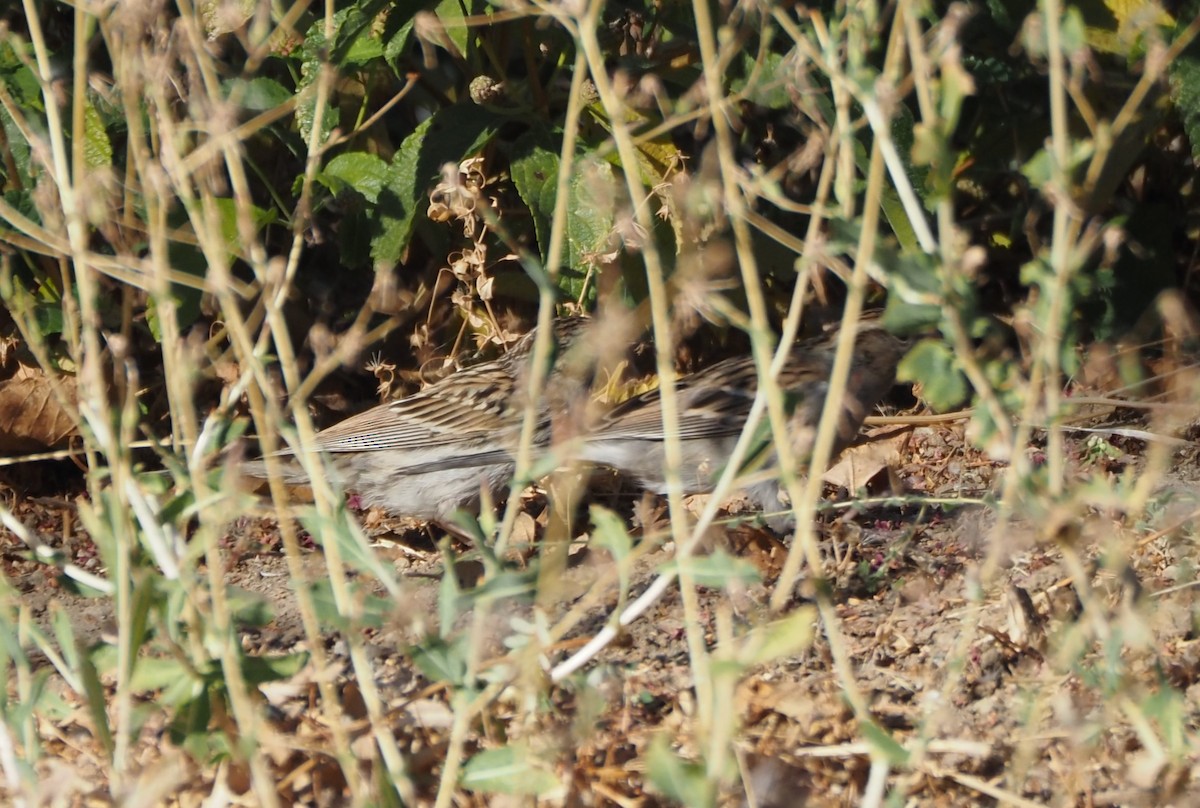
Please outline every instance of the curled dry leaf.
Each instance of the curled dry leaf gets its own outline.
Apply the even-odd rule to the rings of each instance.
[[[860,443],[845,450],[834,465],[830,467],[823,477],[827,483],[842,487],[849,491],[855,491],[865,485],[879,473],[898,461],[900,449],[907,437],[902,431],[888,437]]]
[[[74,419],[55,394],[53,383],[43,371],[30,368],[0,383],[0,453],[11,454],[44,450],[64,445],[68,438],[78,434]],[[61,390],[74,402],[75,388],[73,379],[64,378],[57,382]]]

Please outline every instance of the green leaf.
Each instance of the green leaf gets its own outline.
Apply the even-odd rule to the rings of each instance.
[[[177,659],[166,657],[157,657],[139,656],[135,661],[135,667],[129,685],[135,693],[144,693],[168,689],[176,695],[186,694],[192,696],[202,691],[204,684],[203,678],[195,675]],[[173,697],[171,703],[179,703]]]
[[[716,795],[715,784],[707,777],[704,766],[684,760],[671,751],[665,734],[659,733],[652,739],[646,758],[646,773],[649,781],[657,791],[680,804],[692,808],[705,808],[715,805]]]
[[[105,750],[111,753],[115,745],[109,721],[107,708],[109,704],[104,686],[90,656],[80,652],[79,664],[76,669],[82,685],[92,723],[93,732]]]
[[[914,228],[903,203],[893,184],[889,183],[880,192],[880,205],[897,240],[907,252],[914,253],[920,251],[920,244]]]
[[[374,205],[378,200],[378,196],[388,178],[388,164],[378,156],[364,152],[351,152],[339,155],[331,160],[317,178],[331,190],[336,193],[347,187],[352,188]]]
[[[332,589],[331,581],[323,579],[310,583],[309,588],[318,618],[323,625],[346,631],[360,630],[365,627],[380,628],[395,611],[395,604],[394,600],[378,597],[365,590],[362,586],[348,584],[349,594],[355,603],[357,613],[353,620],[339,611]]]
[[[475,755],[464,766],[460,783],[464,788],[483,793],[547,797],[563,788],[557,776],[531,753],[527,745],[517,743],[498,749],[486,750]]]
[[[1164,683],[1157,692],[1152,692],[1146,696],[1139,706],[1144,714],[1158,723],[1167,752],[1176,755],[1185,755],[1188,748],[1189,739],[1188,722],[1185,718],[1188,714],[1187,702],[1183,694],[1179,691],[1168,686]]]
[[[39,303],[34,305],[33,314],[40,336],[45,336],[63,333],[64,325],[64,318],[61,304],[57,302],[51,303]]]
[[[1200,158],[1200,47],[1195,42],[1172,61],[1168,68],[1170,94],[1189,140],[1193,157]]]
[[[577,161],[569,184],[570,194],[568,209],[566,266],[581,270],[594,263],[596,254],[609,251],[615,222],[615,206],[612,201],[616,179],[611,165],[590,156]],[[573,296],[577,296],[582,287],[582,276],[577,283],[569,284],[566,291]]]
[[[905,768],[908,764],[910,756],[907,750],[890,735],[887,731],[871,720],[865,720],[860,725],[860,729],[873,753],[872,757],[884,758],[893,768]]]
[[[470,52],[470,46],[474,35],[471,26],[466,24],[465,17],[479,14],[483,9],[483,4],[475,0],[442,0],[437,5],[435,11],[436,16],[443,24],[446,35],[455,45],[459,56],[468,56]]]
[[[1136,206],[1124,222],[1114,221],[1111,225],[1120,225],[1125,236],[1115,250],[1117,260],[1110,266],[1102,265],[1073,277],[1075,292],[1084,298],[1075,307],[1075,317],[1085,324],[1092,338],[1103,341],[1114,341],[1127,335],[1152,308],[1158,296],[1176,285],[1174,237],[1185,225],[1185,213],[1174,205],[1147,200]],[[1064,353],[1074,356],[1074,341],[1065,340]]]
[[[244,242],[239,229],[239,208],[244,209],[248,217],[251,233],[256,235],[267,225],[278,221],[278,213],[249,204],[241,206],[233,198],[218,198],[213,201],[216,212],[215,221],[201,226],[216,226],[230,254],[245,258]],[[172,284],[170,288],[170,300],[162,301],[153,295],[147,303],[146,315],[148,327],[156,340],[162,340],[161,315],[157,307],[164,303],[173,305],[179,326],[186,329],[192,325],[199,315],[202,292],[190,285]],[[171,241],[168,245],[168,257],[170,265],[176,271],[192,275],[197,278],[204,278],[208,270],[208,261],[198,246],[181,241]],[[180,212],[172,220],[172,226],[189,227],[188,219]]]
[[[299,673],[308,663],[310,656],[306,653],[295,653],[295,654],[264,656],[245,656],[241,661],[241,669],[246,683],[255,686],[269,682],[291,679]]]
[[[222,237],[232,254],[241,256],[244,252],[243,247],[244,241],[239,230],[239,210],[244,208],[249,217],[251,233],[258,234],[266,225],[278,222],[278,216],[275,211],[261,208],[251,204],[240,206],[233,198],[218,198],[213,200],[218,214],[218,224]]]
[[[778,659],[792,657],[811,646],[815,635],[817,616],[815,607],[807,606],[797,609],[783,618],[754,628],[750,633],[744,645],[745,655],[741,661],[746,665],[755,665],[768,663]]]
[[[409,648],[409,653],[413,662],[425,677],[434,682],[444,682],[453,687],[462,687],[466,685],[467,661],[467,652],[465,639],[461,637],[450,640],[434,637]]]
[[[15,625],[6,620],[0,620],[0,670],[7,671],[10,666],[15,665],[28,666],[29,661],[21,643],[24,638],[18,639],[15,629]],[[18,601],[18,595],[10,586],[6,579],[0,582],[0,593],[5,597],[5,606]]]
[[[469,600],[463,594],[458,582],[458,576],[452,572],[444,572],[439,583],[438,606],[438,615],[440,628],[443,638],[448,638],[460,613],[460,607]],[[442,556],[446,570],[453,571],[455,562],[454,558],[447,541],[441,545]]]
[[[273,78],[257,77],[248,80],[237,78],[226,81],[224,85],[226,97],[236,99],[242,109],[257,112],[273,109],[289,101],[293,93]]]
[[[678,164],[681,152],[669,135],[663,134],[651,140],[641,140],[636,147],[637,168],[644,183],[650,187],[656,187],[667,178],[668,173]],[[650,128],[661,122],[641,114],[629,107],[625,107],[626,124],[635,129]],[[612,124],[607,111],[597,102],[587,108],[593,121],[608,132],[612,133]],[[621,161],[615,151],[604,150],[610,165],[621,165]]]
[[[327,56],[336,65],[337,59],[328,53],[329,47],[325,37],[325,20],[319,19],[310,26],[306,32],[301,49],[301,78],[297,85],[298,102],[296,113],[297,121],[303,140],[309,142],[317,117],[317,101],[316,82]],[[317,146],[323,145],[340,122],[340,111],[334,103],[327,103],[322,111],[321,130],[317,139]],[[353,9],[345,9],[334,14],[334,39],[336,43],[342,25]]]
[[[530,211],[543,262],[549,262],[548,252],[552,217],[555,208],[559,163],[559,155],[548,132],[542,128],[525,134],[514,143],[513,154],[510,160],[510,173],[515,187]]]
[[[890,123],[891,137],[903,162],[909,186],[919,195],[925,190],[925,178],[927,171],[912,164],[912,148],[914,141],[913,115],[904,105],[897,105],[893,118]],[[894,178],[889,174],[887,183],[880,194],[880,206],[904,252],[916,254],[922,252],[912,223],[896,188]],[[866,144],[855,142],[855,161],[864,175],[868,174],[870,159]]]
[[[379,197],[379,232],[372,242],[372,256],[377,262],[390,265],[398,262],[408,247],[417,213],[427,207],[426,198],[429,190],[437,182],[445,163],[458,164],[466,157],[479,151],[492,139],[506,118],[493,111],[468,102],[441,109],[419,126],[405,140],[395,156],[389,169],[387,182]]]
[[[337,549],[345,563],[357,571],[371,575],[393,596],[397,597],[401,594],[399,584],[391,568],[383,564],[370,546],[360,526],[349,515],[344,507],[339,507],[331,519],[324,517],[314,508],[306,508],[299,511],[298,516],[305,529],[324,547],[335,541]]]
[[[746,49],[734,58],[730,66],[729,92],[734,93],[745,93],[747,100],[755,104],[772,109],[789,109],[793,103],[790,93],[790,84],[785,70],[785,59],[795,58],[795,49],[785,55],[771,50],[761,54],[757,49]],[[756,71],[757,61],[762,56],[761,68]]]
[[[107,167],[112,165],[113,152],[112,145],[96,107],[87,102],[84,106],[84,161],[89,168]]]
[[[1021,172],[1034,187],[1041,188],[1047,186],[1056,180],[1055,173],[1055,162],[1051,150],[1044,148],[1039,151],[1021,167]],[[1093,156],[1095,149],[1094,142],[1084,137],[1071,142],[1071,150],[1068,156],[1068,164],[1063,168],[1068,177]]]
[[[421,11],[434,6],[434,0],[410,0],[404,3],[394,3],[389,11],[382,36],[384,43],[384,59],[398,74],[404,69],[403,57],[411,42],[415,15]]]
[[[306,71],[302,70],[302,82],[298,92],[300,99],[295,112],[302,138],[308,142],[317,119],[316,110],[317,95],[314,85],[317,67],[315,64]],[[321,120],[321,132],[316,145],[320,147],[328,141],[330,134],[340,125],[340,110],[335,106],[326,103]]]
[[[619,563],[626,559],[632,553],[633,543],[622,519],[610,510],[598,505],[591,505],[590,514],[594,528],[592,532],[591,542],[596,548],[606,550],[612,554],[614,561]]]
[[[79,667],[82,657],[68,612],[58,601],[51,601],[49,605],[51,616],[51,625],[64,666],[58,669],[66,682],[73,690],[80,691],[84,685],[75,674]],[[39,631],[31,635],[40,642],[45,638]]]
[[[330,53],[332,62],[340,68],[352,68],[364,65],[383,56],[384,50],[384,41],[374,28],[375,14],[369,4],[366,9],[350,8],[344,16],[339,14],[340,20],[334,39],[334,46]]]
[[[901,381],[920,382],[922,386],[922,395],[931,408],[939,412],[949,411],[963,403],[968,395],[968,386],[965,378],[959,369],[952,353],[946,344],[927,338],[914,346],[900,363],[897,372],[897,379]]]
[[[940,306],[935,305],[913,304],[906,302],[898,294],[888,297],[881,323],[891,333],[902,335],[921,331],[938,324],[941,320],[942,310]]]
[[[176,319],[181,327],[186,328],[191,326],[199,316],[201,296],[200,290],[180,285],[172,285],[171,289],[173,293],[166,304],[174,307]],[[163,329],[158,297],[152,297],[147,301],[146,322],[151,334],[156,341],[161,343],[163,336]],[[172,256],[171,264],[175,269],[187,271],[185,262],[175,260],[175,245],[171,245],[167,253]],[[200,266],[202,258],[197,251],[184,247],[192,254],[198,257],[194,266]]]
[[[171,742],[181,747],[196,760],[203,760],[227,756],[229,752],[229,737],[224,733],[210,731],[210,725],[213,715],[213,701],[221,697],[206,687],[189,698],[183,699],[172,699],[170,703],[177,707],[176,713],[169,727],[168,736]]]
[[[259,627],[267,625],[275,619],[275,611],[267,598],[260,593],[229,585],[226,589],[226,596],[233,621],[238,625],[244,627]]]
[[[493,602],[510,598],[523,598],[531,595],[536,588],[537,573],[532,569],[522,571],[514,570],[504,570],[488,576],[482,585],[474,590],[471,594],[473,599],[482,602]]]
[[[19,127],[11,115],[7,104],[0,104],[0,125],[4,130],[6,152],[10,154],[16,169],[15,176],[8,176],[6,161],[0,161],[0,176],[8,180],[0,184],[5,188],[5,200],[35,221],[41,221],[27,189],[35,185],[35,175],[40,169],[32,163],[32,150],[25,136],[23,127]],[[14,39],[10,37],[0,40],[0,82],[11,96],[15,107],[23,113],[26,125],[35,124],[39,134],[44,133],[43,116],[44,104],[37,76],[17,55],[11,44]]]
[[[941,320],[945,281],[944,273],[934,257],[921,253],[897,253],[881,244],[877,252],[877,259],[881,265],[887,268],[890,292],[884,314],[884,326],[898,334],[913,333],[937,324]],[[960,291],[963,301],[971,300],[971,293],[969,288]]]
[[[0,42],[0,78],[8,88],[16,105],[27,113],[31,112],[40,113],[45,109],[39,81],[36,75],[30,67],[29,52],[23,57],[18,55],[13,45],[16,39],[9,37]]]
[[[756,584],[761,577],[756,567],[746,560],[733,557],[723,550],[719,550],[707,556],[690,556],[680,560],[675,560],[664,566],[688,571],[697,585],[715,588],[723,588],[735,582],[744,585]]]

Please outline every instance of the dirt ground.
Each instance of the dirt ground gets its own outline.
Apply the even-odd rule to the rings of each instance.
[[[828,512],[821,518],[822,549],[840,637],[871,720],[908,751],[892,765],[886,787],[910,805],[1200,805],[1194,738],[1199,721],[1195,517],[1200,507],[1197,464],[1188,452],[1179,453],[1143,513],[1125,514],[1120,499],[1121,475],[1140,469],[1140,444],[1111,442],[1102,457],[1087,440],[1070,442],[1074,489],[1093,494],[1022,515],[998,532],[993,510],[983,505],[923,507],[917,497],[979,499],[995,489],[1005,469],[964,448],[960,427],[952,424],[906,431],[890,470],[891,484],[913,495],[909,503]],[[547,805],[670,805],[645,782],[651,739],[664,733],[680,756],[695,758],[696,684],[679,590],[674,588],[594,659],[580,677],[547,689],[540,709],[530,713],[501,692],[472,732],[466,753],[514,742],[530,744],[567,790]],[[808,650],[748,668],[729,689],[737,770],[720,798],[728,805],[857,805],[885,748],[849,705],[827,636],[819,632]],[[394,566],[405,587],[391,619],[363,633],[378,687],[422,804],[435,794],[451,725],[448,689],[420,674],[406,650],[437,628],[444,558],[428,537],[370,513],[364,521],[379,556]],[[285,804],[337,805],[347,798],[339,770],[324,752],[330,742],[329,717],[311,667],[261,689],[278,746],[270,753]],[[644,539],[623,600],[611,553],[588,546],[581,533],[548,611],[550,623],[570,614],[575,625],[554,647],[559,662],[609,623],[614,609],[643,592],[673,555],[672,544]],[[226,570],[229,584],[260,595],[275,611],[271,623],[241,632],[243,648],[254,655],[309,650],[286,562],[269,520],[232,526]],[[698,589],[699,614],[710,653],[721,655],[721,638],[770,620],[767,603],[787,549],[786,542],[750,523],[714,531],[704,550],[721,550],[759,571],[759,582]],[[50,683],[74,709],[39,723],[48,755],[37,764],[63,805],[113,801],[80,699],[54,675]],[[189,806],[217,792],[236,802],[256,804],[242,769],[188,763],[152,715],[131,754],[142,783],[157,783],[164,801]],[[104,641],[113,621],[105,600],[80,597],[61,588],[55,567],[34,562],[22,542],[5,533],[2,572],[35,623],[48,628],[56,611],[66,613],[84,645]],[[69,499],[15,500],[14,512],[82,568],[102,572],[86,537],[71,529]],[[358,719],[366,713],[343,636],[328,630],[323,647],[346,710]],[[484,670],[500,658],[513,621],[533,616],[528,598],[493,607]],[[647,535],[662,527],[655,507],[633,506]],[[315,547],[303,559],[313,581],[327,576],[322,555]],[[496,797],[462,790],[457,805],[508,804]],[[813,599],[815,585],[804,576],[792,598],[796,606]],[[374,747],[360,726],[352,747],[367,757]],[[459,580],[470,585],[473,568],[468,561],[457,569]],[[890,487],[884,472],[874,487]]]

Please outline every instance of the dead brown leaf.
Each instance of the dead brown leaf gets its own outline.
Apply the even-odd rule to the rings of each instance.
[[[743,524],[728,531],[727,540],[733,554],[748,559],[756,567],[766,580],[775,580],[780,573],[788,551],[787,546],[769,531]]]
[[[901,431],[887,437],[867,441],[851,447],[844,451],[836,464],[829,468],[823,477],[826,482],[850,491],[855,491],[865,485],[874,477],[889,466],[898,462],[902,446],[907,437],[905,432]]]
[[[70,437],[78,434],[74,420],[55,393],[54,384],[44,372],[35,368],[24,368],[11,378],[0,382],[0,453],[13,454],[38,451],[63,446]],[[73,380],[63,378],[56,381],[61,390],[74,402],[75,389]]]

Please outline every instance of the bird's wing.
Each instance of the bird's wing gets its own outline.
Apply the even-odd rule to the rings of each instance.
[[[757,371],[753,360],[747,357],[738,357],[715,364],[706,370],[681,378],[676,387],[679,406],[679,435],[681,439],[710,439],[740,434],[745,425],[758,387]],[[591,440],[626,439],[660,441],[665,439],[662,421],[661,397],[658,390],[652,390],[621,404],[608,415],[592,436]],[[828,387],[829,357],[815,351],[797,350],[781,372],[777,381],[783,391],[785,411],[790,415],[804,401],[809,408],[816,406],[818,415]]]
[[[393,450],[422,450],[492,438],[506,426],[505,410],[511,397],[512,378],[508,372],[496,372],[495,368],[482,366],[460,372],[412,396],[378,406],[340,422],[318,433],[315,448],[330,453]]]
[[[678,432],[680,439],[702,439],[738,434],[746,421],[757,387],[753,363],[741,357],[719,363],[703,372],[681,378],[675,387],[679,408]],[[623,402],[607,415],[592,435],[592,440],[626,439],[660,441],[665,439],[660,391],[655,389]]]
[[[505,449],[484,449],[476,452],[458,452],[443,458],[396,468],[394,472],[397,476],[418,475],[455,469],[481,469],[488,466],[507,464],[515,464],[515,458],[512,453]]]
[[[330,453],[392,450],[444,455],[434,463],[460,467],[487,463],[489,457],[471,453],[473,448],[503,443],[519,424],[526,376],[524,367],[536,333],[535,329],[525,335],[501,358],[456,372],[418,393],[400,400],[380,405],[343,421],[317,434],[314,449]],[[590,321],[585,318],[561,318],[555,322],[555,341],[559,346],[572,344],[581,337]],[[418,463],[413,468],[434,470]],[[546,424],[539,424],[540,431],[548,428]],[[498,457],[508,452],[497,451]]]

